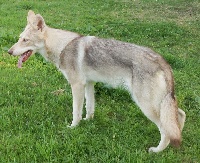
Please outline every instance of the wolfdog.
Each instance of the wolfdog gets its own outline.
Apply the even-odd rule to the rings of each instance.
[[[8,53],[15,56],[20,55],[18,63],[19,68],[32,54],[39,52],[45,59],[54,63],[67,79],[71,86],[73,98],[73,120],[70,127],[76,126],[82,118],[82,112],[84,100],[84,95],[86,100],[86,119],[93,118],[94,114],[95,99],[94,96],[94,86],[96,82],[102,82],[110,85],[114,87],[122,86],[128,90],[136,103],[148,118],[157,125],[161,135],[161,139],[158,146],[149,148],[149,152],[159,152],[165,149],[169,143],[177,147],[181,144],[181,132],[183,128],[186,116],[184,111],[178,108],[176,99],[174,93],[174,81],[171,68],[167,62],[159,55],[150,49],[145,47],[140,46],[111,39],[104,39],[92,36],[85,36],[72,32],[51,28],[47,26],[43,18],[40,14],[36,14],[32,11],[29,11],[27,18],[27,25],[21,34],[19,40],[9,49]]]

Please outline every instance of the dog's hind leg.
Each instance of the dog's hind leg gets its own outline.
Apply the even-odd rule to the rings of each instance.
[[[157,125],[160,131],[161,135],[161,140],[159,144],[156,148],[154,147],[150,148],[149,151],[158,152],[159,152],[165,149],[170,142],[174,147],[179,147],[181,143],[181,130],[183,127],[185,119],[185,113],[181,110],[177,108],[177,105],[175,100],[172,96],[171,93],[168,93],[163,99],[160,105],[160,125]]]
[[[94,91],[94,84],[93,82],[89,82],[87,83],[86,84],[85,90],[86,106],[86,117],[83,119],[86,120],[92,118],[93,118],[94,114],[94,104],[95,106],[94,102],[95,104]]]
[[[142,109],[143,112],[147,117],[149,119],[153,122],[155,123],[159,130],[161,135],[161,139],[158,146],[157,147],[153,147],[149,148],[149,152],[159,152],[163,150],[169,145],[170,141],[169,137],[165,134],[165,132],[162,127],[160,119],[160,117],[159,112],[158,114],[155,108],[149,108],[147,109]]]
[[[161,139],[158,146],[157,147],[153,147],[149,148],[149,152],[159,152],[163,150],[168,146],[170,142],[170,138],[167,136],[162,128],[163,127],[158,127],[161,135]]]
[[[84,100],[85,86],[81,83],[75,83],[77,84],[73,84],[71,85],[73,98],[73,120],[71,126],[72,127],[77,126],[75,125],[79,125],[78,124],[82,118],[82,112]]]

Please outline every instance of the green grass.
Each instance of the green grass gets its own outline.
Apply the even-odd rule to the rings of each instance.
[[[103,162],[107,163],[112,162],[180,162],[200,162],[200,141],[199,137],[200,129],[200,45],[200,2],[196,0],[152,0],[118,1],[112,0],[100,1],[94,0],[76,1],[49,1],[14,1],[10,0],[6,1],[0,0],[0,123],[0,162],[82,162]],[[18,39],[19,35],[26,25],[26,16],[29,9],[41,14],[45,19],[47,24],[52,27],[74,31],[86,35],[94,35],[106,38],[113,38],[150,47],[160,54],[169,62],[173,69],[176,85],[176,93],[179,105],[187,114],[187,118],[183,132],[183,143],[179,149],[175,149],[169,146],[166,150],[157,154],[151,154],[147,152],[149,147],[157,145],[160,139],[160,135],[155,125],[146,118],[132,101],[128,93],[122,90],[116,90],[108,88],[101,84],[96,84],[96,110],[94,120],[81,122],[77,128],[71,129],[67,128],[72,119],[72,100],[70,87],[60,72],[51,64],[46,62],[38,54],[32,57],[24,64],[22,69],[16,68],[17,58],[8,55],[7,51]]]

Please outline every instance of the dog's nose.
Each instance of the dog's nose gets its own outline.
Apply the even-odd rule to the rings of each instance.
[[[8,50],[8,52],[11,56],[13,54],[13,50]]]

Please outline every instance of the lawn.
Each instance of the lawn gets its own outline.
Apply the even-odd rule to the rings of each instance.
[[[63,0],[59,1],[53,0],[43,1],[10,0],[6,1],[0,0],[0,162],[28,162],[69,162],[92,163],[101,162],[110,163],[156,162],[200,162],[200,80],[200,2],[196,0],[128,0],[93,0],[77,1]],[[149,47],[163,56],[172,67],[175,80],[175,90],[179,105],[186,113],[187,117],[183,133],[183,141],[181,146],[178,150],[170,146],[160,153],[156,154],[148,153],[148,148],[159,144],[160,136],[157,127],[144,116],[126,91],[119,89],[112,89],[100,83],[95,86],[96,108],[94,121],[81,121],[79,126],[73,129],[67,128],[72,119],[72,99],[70,87],[66,80],[62,75],[52,64],[47,62],[38,54],[31,57],[19,70],[16,65],[18,58],[10,56],[6,52],[18,39],[26,24],[26,17],[29,9],[41,14],[49,26],[72,31],[85,35],[93,35],[105,38],[112,38]]]

